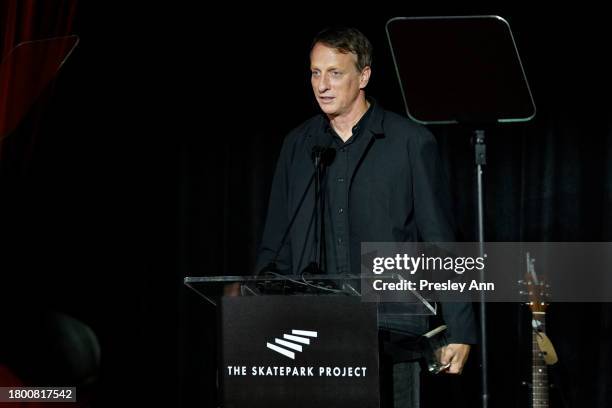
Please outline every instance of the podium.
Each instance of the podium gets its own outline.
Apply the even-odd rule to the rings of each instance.
[[[373,278],[351,275],[313,275],[303,276],[273,274],[258,276],[233,276],[185,277],[184,283],[202,297],[205,302],[217,309],[219,330],[218,375],[220,403],[222,408],[295,407],[380,407],[379,353],[388,349],[395,355],[405,353],[406,359],[415,359],[420,350],[410,350],[411,344],[420,349],[431,346],[428,339],[424,344],[422,335],[427,331],[426,316],[430,314],[429,305],[417,299],[416,303],[382,303],[364,300],[360,288]],[[387,343],[389,337],[400,339],[403,345]],[[425,358],[430,373],[435,362]],[[399,326],[400,320],[411,323]]]
[[[254,276],[185,277],[184,283],[203,297],[206,302],[217,308],[219,329],[218,376],[220,406],[224,408],[293,407],[356,407],[379,408],[379,360],[377,303],[361,302],[355,277],[322,276],[303,279],[299,276]]]

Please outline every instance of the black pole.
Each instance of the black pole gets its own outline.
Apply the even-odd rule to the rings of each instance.
[[[484,205],[483,182],[483,166],[486,165],[486,155],[485,134],[484,130],[475,130],[475,159],[477,175],[477,190],[478,212],[478,228],[479,250],[480,256],[484,258]],[[482,407],[487,408],[489,399],[488,386],[487,350],[486,327],[486,310],[485,295],[484,291],[480,291],[480,327],[481,349],[480,359],[481,369]],[[480,270],[480,281],[484,283],[484,268]]]

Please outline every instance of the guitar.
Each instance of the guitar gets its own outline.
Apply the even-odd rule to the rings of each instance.
[[[528,385],[531,391],[530,398],[532,408],[548,408],[549,398],[548,365],[555,364],[558,360],[555,350],[545,331],[546,327],[546,309],[548,305],[545,299],[549,297],[548,290],[548,286],[543,279],[538,278],[535,269],[535,260],[527,251],[526,258],[527,273],[524,280],[518,281],[526,288],[520,293],[527,296],[528,300],[527,304],[531,310],[532,316],[531,327],[532,347],[531,383],[524,381],[522,385]]]

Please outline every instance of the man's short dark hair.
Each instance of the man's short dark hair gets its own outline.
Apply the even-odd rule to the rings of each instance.
[[[354,53],[357,57],[357,68],[360,72],[367,66],[371,66],[373,49],[372,45],[365,35],[355,28],[342,27],[327,28],[318,33],[314,38],[311,45],[311,51],[318,42],[335,49],[343,53]]]

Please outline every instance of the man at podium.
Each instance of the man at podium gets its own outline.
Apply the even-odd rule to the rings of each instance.
[[[265,227],[258,254],[256,271],[272,269],[298,275],[305,272],[360,275],[360,242],[453,242],[454,237],[450,194],[434,137],[427,129],[404,117],[383,109],[374,99],[366,97],[365,89],[372,74],[372,44],[360,31],[352,28],[332,28],[321,31],[314,39],[310,51],[311,82],[314,95],[322,112],[306,121],[290,132],[285,138],[274,175]],[[442,305],[444,320],[448,328],[448,344],[443,351],[441,362],[450,365],[445,372],[460,374],[469,354],[470,345],[476,342],[475,323],[471,304],[449,303]],[[418,363],[391,359],[387,367],[380,368],[391,373],[393,384],[382,384],[387,406],[400,407],[418,406]],[[426,317],[412,316],[401,323],[411,330],[427,331]]]

